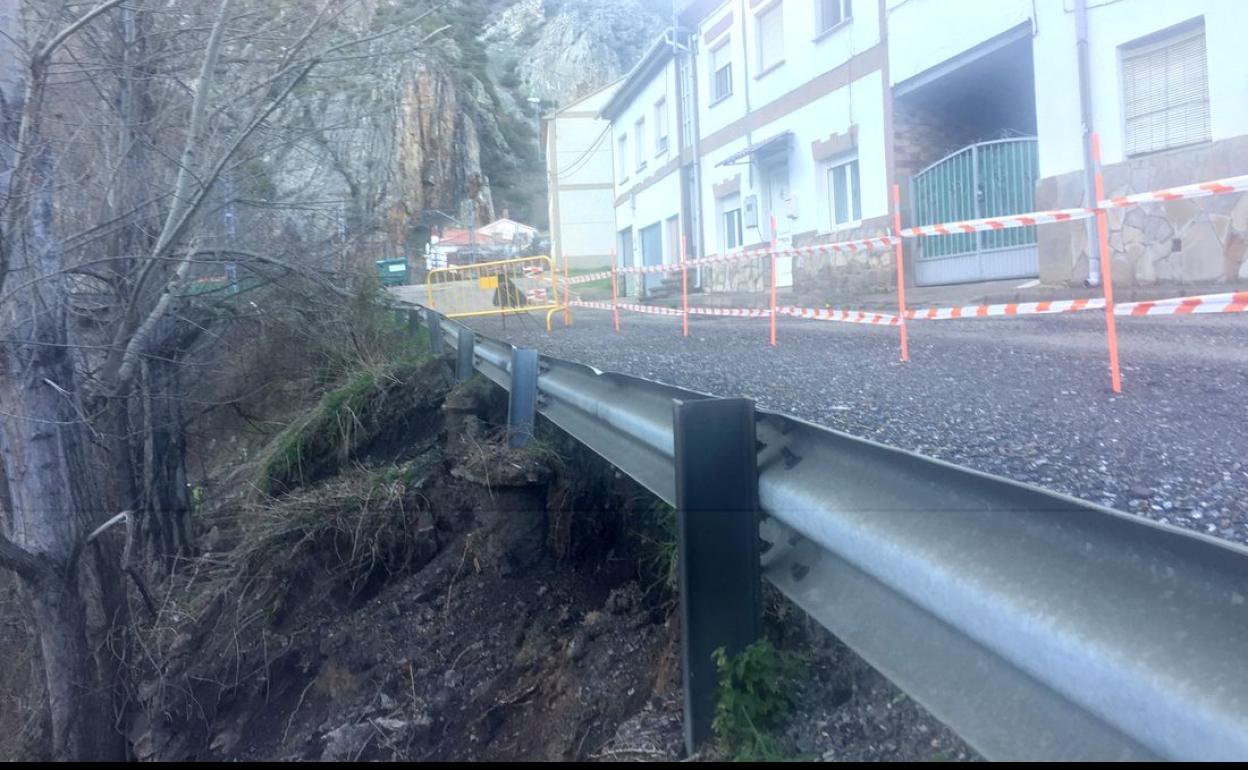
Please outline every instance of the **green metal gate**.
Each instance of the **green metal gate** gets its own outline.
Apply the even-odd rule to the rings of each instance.
[[[922,225],[1023,213],[1034,210],[1034,192],[1038,171],[1037,141],[1034,136],[984,142],[960,149],[915,175],[911,181],[913,224]],[[915,266],[916,281],[920,286],[1038,276],[1035,227],[1027,227],[975,233],[964,233],[921,238]]]

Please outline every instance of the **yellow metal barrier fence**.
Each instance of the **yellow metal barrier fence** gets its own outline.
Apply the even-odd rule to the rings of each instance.
[[[429,271],[427,282],[427,304],[449,318],[483,316],[547,311],[546,326],[550,331],[552,315],[561,308],[553,261],[549,256],[533,256],[513,259],[462,265],[453,265]]]

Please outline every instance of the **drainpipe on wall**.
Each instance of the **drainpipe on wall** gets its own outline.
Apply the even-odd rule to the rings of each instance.
[[[753,143],[750,116],[751,116],[749,62],[750,54],[748,45],[746,41],[748,28],[746,0],[740,0],[738,7],[740,15],[741,31],[741,48],[743,52],[742,67],[742,88],[745,110],[744,114],[746,127],[746,146],[750,147]],[[756,227],[760,240],[764,240],[762,228],[763,219],[757,199],[759,194],[755,189],[754,171],[755,167],[755,157],[752,153],[747,160],[747,182],[750,190],[756,197]],[[742,203],[744,203],[744,194],[742,194]]]
[[[1087,7],[1087,0],[1075,0],[1075,12],[1082,135],[1083,146],[1085,199],[1090,207],[1095,204],[1095,169],[1092,157],[1092,135],[1093,129],[1092,116]],[[1094,232],[1096,218],[1085,218],[1084,224],[1087,235],[1088,251],[1088,276],[1085,283],[1089,288],[1101,285],[1100,256],[1100,243]]]
[[[689,118],[691,137],[693,195],[689,205],[697,212],[692,218],[690,232],[693,236],[693,253],[699,257],[707,255],[704,242],[703,229],[706,225],[704,221],[704,211],[702,207],[702,187],[703,180],[699,139],[700,134],[697,67],[698,37],[693,31],[687,34],[684,54],[688,79],[679,86],[688,90],[690,97],[686,100],[691,114]],[[698,267],[695,272],[695,285],[700,289],[703,285],[702,267]],[[682,145],[678,148],[678,152],[683,152],[683,136],[681,136]],[[681,29],[677,23],[674,17],[674,29]]]

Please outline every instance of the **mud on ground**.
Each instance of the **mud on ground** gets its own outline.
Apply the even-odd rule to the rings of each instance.
[[[140,706],[130,736],[137,758],[158,760],[303,759],[370,760],[558,760],[590,757],[614,736],[617,726],[652,701],[671,701],[678,685],[678,640],[652,526],[663,514],[652,498],[585,451],[544,436],[526,450],[506,450],[488,422],[498,414],[498,392],[479,383],[460,387],[444,398],[420,400],[408,433],[352,449],[352,466],[339,475],[281,497],[229,505],[206,516],[210,550],[179,580],[145,639],[149,672],[135,694]],[[425,386],[445,387],[439,362],[426,373]]]
[[[140,638],[146,674],[137,688],[129,736],[136,758],[155,760],[671,760],[683,757],[672,511],[593,454],[547,425],[526,450],[506,450],[496,424],[505,413],[505,394],[481,379],[452,388],[444,364],[433,362],[415,370],[410,385],[437,392],[409,400],[402,431],[365,432],[366,439],[342,450],[338,474],[273,496],[226,494],[201,517],[206,552],[165,593],[158,617]],[[795,685],[795,710],[776,742],[783,756],[813,759],[972,759],[973,750],[773,591],[766,626],[779,645],[808,657],[808,676]],[[711,745],[697,759],[726,759]]]

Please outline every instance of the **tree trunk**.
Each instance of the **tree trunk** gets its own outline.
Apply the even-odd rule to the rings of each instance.
[[[40,582],[31,593],[34,620],[39,635],[46,689],[52,726],[52,758],[58,761],[120,759],[124,757],[121,737],[111,723],[110,690],[100,687],[87,642],[86,611],[75,576],[55,574]]]
[[[175,565],[178,558],[190,556],[192,551],[189,496],[187,492],[185,466],[185,438],[182,421],[179,382],[179,363],[170,355],[149,358],[143,365],[143,426],[141,434],[144,438],[144,500],[141,517],[143,539],[148,565],[166,574]],[[172,325],[177,322],[171,314],[162,323]]]
[[[80,518],[82,496],[90,487],[89,469],[81,462],[83,426],[65,397],[48,383],[72,387],[72,374],[63,348],[32,346],[9,351],[0,370],[0,411],[7,415],[0,423],[0,453],[8,483],[9,515],[7,537],[27,552],[41,557],[38,573],[28,581],[36,629],[39,633],[52,732],[52,748],[55,759],[120,759],[125,752],[121,737],[112,726],[111,687],[102,687],[90,654],[86,613],[77,578],[78,545],[85,523]],[[33,355],[21,355],[30,350],[41,351]]]

